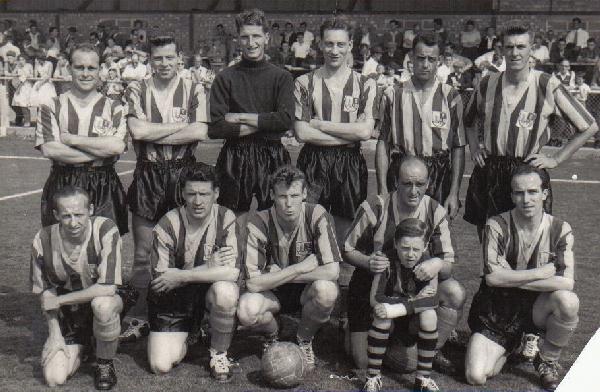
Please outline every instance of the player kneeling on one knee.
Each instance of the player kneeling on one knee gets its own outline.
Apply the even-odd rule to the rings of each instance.
[[[228,381],[231,375],[227,353],[235,327],[234,323],[239,293],[237,282],[239,271],[235,214],[230,210],[215,203],[219,195],[219,187],[213,168],[198,162],[184,171],[182,192],[186,205],[169,211],[153,229],[154,240],[150,258],[153,277],[149,287],[148,308],[150,327],[148,346],[149,363],[153,372],[159,374],[167,372],[184,358],[187,351],[187,338],[193,326],[200,323],[205,309],[209,312],[210,338],[210,368],[212,376],[220,382]]]
[[[545,330],[545,339],[534,361],[534,365],[539,374],[541,383],[545,389],[553,391],[559,385],[558,364],[562,349],[566,347],[578,323],[578,298],[573,291],[574,277],[573,235],[569,224],[544,212],[543,205],[547,195],[546,185],[542,183],[541,170],[524,164],[517,168],[512,177],[511,196],[516,208],[487,220],[484,233],[484,276],[472,303],[469,318],[470,329],[474,332],[468,344],[466,360],[466,378],[470,384],[481,385],[489,378],[499,373],[509,354],[519,345],[522,333]]]
[[[121,285],[121,241],[118,228],[114,222],[104,217],[92,217],[93,209],[86,190],[69,185],[54,193],[53,202],[55,207],[54,215],[58,223],[42,228],[34,237],[31,261],[31,280],[34,293],[41,293],[41,305],[48,324],[49,335],[42,352],[42,365],[44,377],[49,386],[62,385],[79,367],[84,349],[91,341],[91,336],[95,337],[97,364],[95,375],[95,387],[99,390],[110,390],[117,382],[113,361],[117,348],[120,329],[120,313],[124,303],[117,293],[117,285]]]
[[[395,333],[409,334],[409,323],[418,322],[417,348],[418,352],[418,362],[414,390],[419,391],[439,391],[437,385],[430,377],[438,337],[436,309],[438,305],[438,279],[437,275],[430,279],[420,280],[413,269],[424,260],[426,224],[415,218],[409,218],[402,221],[396,228],[394,242],[398,257],[384,272],[375,275],[371,290],[370,301],[373,308],[373,321],[368,333],[368,375],[363,391],[368,392],[377,392],[382,388],[381,375],[381,367],[387,346],[393,319],[395,322]]]
[[[261,328],[267,336],[266,345],[276,340],[278,335],[278,324],[273,315],[281,312],[290,313],[301,310],[302,314],[297,333],[297,341],[304,354],[308,368],[314,368],[315,362],[312,341],[319,328],[328,321],[338,296],[337,282],[341,257],[337,245],[332,218],[322,206],[303,202],[307,194],[305,175],[298,169],[291,166],[282,166],[271,177],[271,194],[275,205],[250,217],[247,225],[248,233],[245,263],[248,274],[246,284],[248,292],[241,296],[237,319],[244,325]]]

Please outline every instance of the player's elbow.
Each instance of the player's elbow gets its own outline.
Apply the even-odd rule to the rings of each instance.
[[[502,281],[497,275],[497,274],[492,273],[490,274],[486,274],[485,277],[486,284],[491,287],[502,287]]]
[[[373,126],[368,126],[366,125],[365,127],[361,127],[357,133],[357,137],[359,141],[365,141],[370,139],[373,133]]]
[[[254,293],[256,293],[264,291],[264,290],[261,284],[260,284],[254,279],[248,279],[246,282],[246,288],[249,292]]]
[[[124,141],[119,139],[118,139],[113,142],[108,150],[109,155],[111,156],[120,155],[125,151],[126,145]]]
[[[301,121],[296,121],[294,124],[294,131],[296,139],[299,143],[305,143],[309,142],[306,131],[305,130],[306,123]]]
[[[322,279],[325,280],[333,281],[337,281],[339,277],[340,267],[339,268],[339,263],[335,262],[333,263],[329,263],[324,266],[323,275]]]
[[[54,159],[61,155],[61,152],[57,142],[48,142],[43,144],[40,147],[41,152],[44,157],[48,159]]]
[[[148,135],[143,124],[140,120],[136,118],[130,117],[127,121],[127,125],[132,137],[132,139],[137,140],[144,141]]]

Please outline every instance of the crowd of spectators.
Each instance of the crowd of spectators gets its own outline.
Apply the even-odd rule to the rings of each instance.
[[[68,88],[68,83],[57,83],[57,79],[69,80],[69,52],[78,39],[77,27],[68,27],[64,32],[51,26],[46,34],[40,31],[36,22],[32,20],[25,31],[20,33],[15,30],[12,21],[0,21],[0,73],[7,87],[10,104],[16,112],[16,125],[28,125],[31,110],[35,110],[42,97],[53,97]],[[441,18],[434,18],[433,28],[441,49],[437,78],[460,89],[470,88],[489,72],[502,72],[506,67],[502,46],[502,41],[492,26],[484,28],[482,33],[474,20],[467,20],[462,31],[447,31]],[[375,78],[381,88],[410,79],[412,72],[411,52],[413,39],[422,27],[416,22],[402,29],[399,20],[392,19],[384,26],[354,24],[353,49],[347,60],[349,66],[361,71],[364,76]],[[581,19],[573,18],[570,30],[563,35],[557,34],[552,30],[537,33],[531,59],[531,67],[543,67],[547,72],[552,72],[581,98],[586,98],[588,89],[600,85],[600,50],[595,40],[583,27]],[[101,56],[101,91],[114,98],[119,98],[128,83],[150,77],[148,34],[143,21],[137,19],[126,36],[110,25],[100,24],[89,35],[89,42],[95,46]],[[309,31],[306,21],[296,25],[289,21],[282,26],[278,23],[272,23],[267,53],[268,60],[299,74],[322,65],[319,31]],[[179,64],[181,76],[209,86],[217,71],[240,60],[236,37],[219,24],[213,32],[208,33],[205,40],[197,44],[194,53],[180,53]],[[589,64],[583,71],[575,73],[570,68],[572,62]]]

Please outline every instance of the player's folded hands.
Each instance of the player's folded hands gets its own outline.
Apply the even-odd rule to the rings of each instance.
[[[176,268],[169,268],[163,273],[151,282],[151,289],[158,293],[167,292],[184,285],[185,281],[182,274],[186,272]]]
[[[230,246],[220,247],[215,253],[214,251],[208,264],[208,268],[220,266],[235,265],[235,262],[238,255],[234,248]]]
[[[302,274],[311,272],[312,271],[318,267],[318,261],[316,257],[317,256],[311,255],[303,260],[303,261],[296,264],[295,265],[295,269]]]
[[[539,279],[547,279],[552,277],[555,276],[556,272],[556,266],[552,263],[548,263],[540,267],[538,267],[538,269],[540,273]]]
[[[44,345],[42,353],[41,360],[42,367],[45,367],[54,357],[58,352],[62,351],[67,359],[70,356],[64,339],[62,336],[56,337],[49,336]]]
[[[379,303],[374,306],[373,311],[374,315],[378,318],[383,319],[387,319],[388,317],[386,308],[384,305],[384,304]]]

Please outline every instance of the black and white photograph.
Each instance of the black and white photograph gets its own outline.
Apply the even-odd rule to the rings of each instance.
[[[255,391],[424,392],[600,392],[594,377],[600,362],[600,255],[600,89],[600,1],[583,0],[0,0],[0,264],[0,391],[251,392]]]

